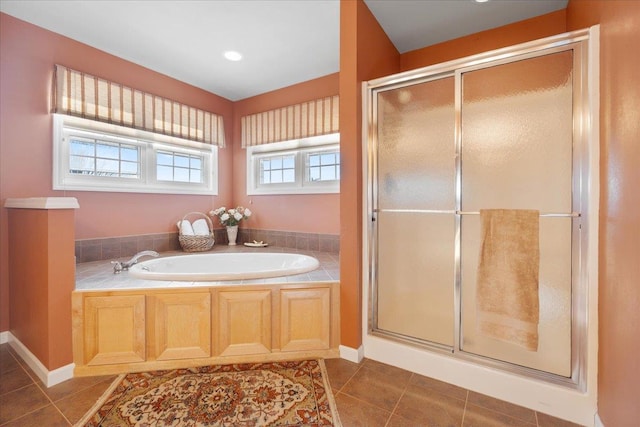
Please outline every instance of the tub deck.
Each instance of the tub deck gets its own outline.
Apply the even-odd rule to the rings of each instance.
[[[308,255],[316,258],[320,263],[319,268],[308,273],[264,279],[256,279],[221,281],[193,282],[181,281],[163,281],[139,279],[131,276],[128,271],[124,271],[119,274],[113,274],[113,266],[106,260],[76,264],[76,290],[107,290],[130,289],[175,288],[189,288],[207,286],[225,286],[247,284],[303,283],[308,282],[338,281],[340,276],[339,263],[339,255],[335,253],[297,250],[292,248],[269,247],[261,248],[255,248],[239,246],[214,245],[211,251],[203,252],[198,252],[194,254],[212,253],[263,252],[282,252]],[[161,252],[160,257],[189,255],[191,254],[180,251]],[[113,259],[115,260],[126,261],[131,257]],[[146,257],[139,260],[141,262],[151,258]]]

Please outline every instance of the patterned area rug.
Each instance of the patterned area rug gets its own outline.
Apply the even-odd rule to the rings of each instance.
[[[322,359],[301,361],[246,364],[218,365],[195,368],[134,373],[119,376],[101,398],[76,426],[106,427],[117,426],[271,426],[341,426]]]

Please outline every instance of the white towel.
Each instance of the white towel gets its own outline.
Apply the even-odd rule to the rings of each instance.
[[[182,220],[177,222],[178,229],[179,229],[182,235],[191,235],[191,236],[195,234],[191,224],[188,220]]]
[[[205,235],[205,236],[210,234],[210,231],[208,225],[204,219],[197,219],[192,225],[193,231],[195,235]]]

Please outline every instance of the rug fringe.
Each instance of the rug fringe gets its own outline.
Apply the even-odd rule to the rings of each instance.
[[[338,414],[337,407],[331,386],[328,379],[328,375],[324,361],[324,359],[317,359],[322,373],[323,383],[331,411],[333,424],[333,427],[342,427],[342,424]]]
[[[127,374],[119,374],[116,378],[112,383],[105,391],[102,395],[90,409],[85,414],[78,422],[74,424],[74,427],[82,427],[88,422],[104,403],[111,394],[124,378]]]

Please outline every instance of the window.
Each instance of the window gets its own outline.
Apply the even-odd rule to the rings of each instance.
[[[126,178],[140,178],[140,150],[134,145],[119,143],[115,143],[93,139],[78,137],[72,137],[69,141],[69,173],[73,175],[81,175],[104,176]]]
[[[268,157],[268,158],[260,158],[260,184],[266,184],[291,183],[295,183],[295,162],[296,158],[295,154],[288,154],[290,155]]]
[[[212,145],[188,141],[176,138],[68,116],[54,115],[54,167],[53,188],[59,190],[65,189],[74,190],[124,192],[192,194],[217,194],[217,147]]]
[[[171,151],[158,150],[157,155],[157,169],[156,180],[162,181],[201,183],[203,180],[203,172],[202,168],[203,160],[201,156]]]
[[[340,155],[338,150],[322,153],[307,153],[306,160],[308,181],[318,182],[323,181],[334,181],[340,179]]]
[[[340,165],[339,133],[302,139],[247,147],[247,195],[270,194],[339,193]]]

